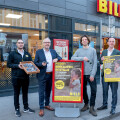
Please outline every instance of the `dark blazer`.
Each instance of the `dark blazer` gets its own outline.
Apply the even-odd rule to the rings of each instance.
[[[111,55],[111,56],[114,55],[120,55],[120,51],[116,49],[114,49]],[[107,56],[108,50],[109,49],[104,49],[106,50],[103,50],[101,57],[106,56]],[[103,63],[100,58],[100,63],[103,64]]]
[[[40,49],[36,51],[36,54],[34,62],[36,66],[40,69],[40,73],[37,74],[38,81],[39,80],[43,80],[45,75],[47,66],[42,66],[42,62],[45,61],[46,61],[46,56],[45,58],[44,50],[42,49]],[[57,53],[54,49],[50,49],[51,55],[52,55],[52,59],[58,58],[58,60],[61,60],[62,59]]]

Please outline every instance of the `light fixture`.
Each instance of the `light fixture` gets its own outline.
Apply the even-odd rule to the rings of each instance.
[[[87,29],[87,31],[91,31],[93,29]]]
[[[0,25],[6,26],[10,26],[10,24],[8,23],[0,23]]]
[[[32,34],[35,36],[39,36],[39,34]]]
[[[11,14],[7,14],[6,16],[7,18],[11,18],[20,19],[23,15]]]
[[[4,30],[0,29],[0,33],[1,32]]]
[[[45,20],[45,23],[48,23],[48,20]]]
[[[75,39],[79,39],[79,37],[72,37]]]

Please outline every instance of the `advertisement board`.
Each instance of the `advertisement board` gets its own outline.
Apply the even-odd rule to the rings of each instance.
[[[53,42],[53,49],[55,49],[59,56],[63,58],[61,59],[68,60],[69,58],[69,40],[59,39],[54,39]]]
[[[104,56],[105,60],[103,61],[104,75],[105,82],[115,82],[120,81],[120,55],[115,55],[113,56]]]
[[[52,98],[53,102],[59,102],[76,103],[81,103],[83,100],[83,65],[84,63],[80,61],[68,60],[61,60],[58,62],[53,64],[53,76],[52,93]]]

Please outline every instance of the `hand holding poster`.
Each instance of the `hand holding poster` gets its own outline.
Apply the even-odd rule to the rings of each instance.
[[[105,82],[115,82],[120,81],[120,55],[117,55],[113,56],[104,56],[105,60],[103,61],[104,71],[104,76]]]
[[[83,86],[83,62],[70,60],[61,60],[60,62],[54,63],[53,72],[53,92],[52,90],[53,94],[53,102],[65,102],[78,103],[82,102],[82,98],[83,90],[82,92]]]

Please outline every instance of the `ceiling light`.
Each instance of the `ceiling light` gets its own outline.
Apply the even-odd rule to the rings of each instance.
[[[45,23],[48,23],[48,20],[45,20]]]
[[[79,39],[79,37],[72,37],[75,39]]]
[[[8,23],[0,23],[0,25],[6,26],[10,26],[10,24]]]
[[[1,32],[4,30],[0,29],[0,33]]]
[[[91,29],[87,29],[87,31],[93,30]]]
[[[35,36],[39,36],[39,34],[32,34]]]
[[[6,16],[7,18],[11,18],[20,19],[23,15],[11,14],[7,14]]]

